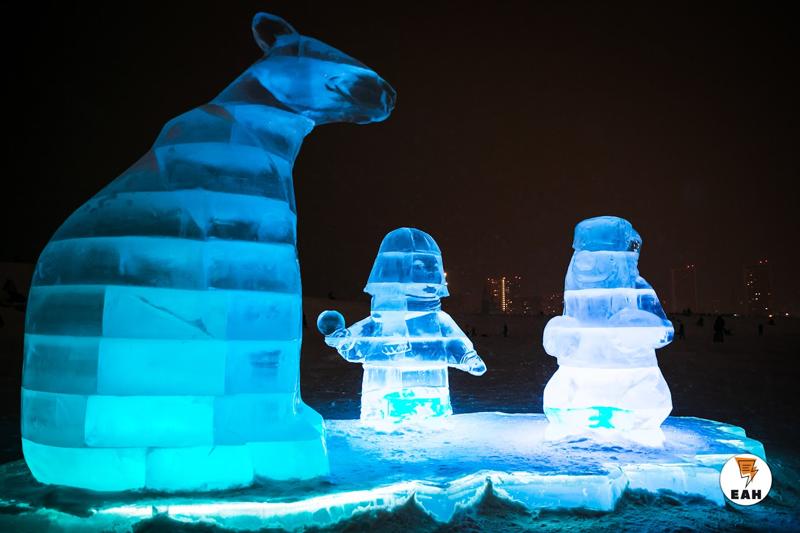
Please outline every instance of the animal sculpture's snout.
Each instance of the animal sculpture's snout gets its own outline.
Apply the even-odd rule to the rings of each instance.
[[[369,121],[377,121],[385,119],[394,109],[396,98],[396,92],[389,84],[380,77],[364,74],[331,80],[329,87],[337,93],[346,101],[368,112]]]

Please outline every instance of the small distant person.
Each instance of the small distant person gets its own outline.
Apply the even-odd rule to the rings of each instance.
[[[27,297],[17,289],[16,285],[11,279],[7,279],[2,288],[2,293],[0,293],[0,306],[12,308],[19,311],[25,311]]]
[[[3,286],[3,290],[6,294],[9,301],[13,303],[19,303],[25,301],[25,296],[17,289],[16,285],[13,280],[7,279]]]
[[[770,326],[774,326],[775,325],[775,321],[773,317],[770,317],[768,323]]]
[[[758,326],[758,335],[759,337],[763,336],[764,330],[764,325],[763,323],[759,323]]]
[[[713,327],[713,342],[717,343],[717,342],[721,343],[724,342],[725,330],[725,322],[721,315],[718,315],[714,322]]]
[[[503,337],[506,338],[508,337],[508,326],[505,322],[503,326]]]
[[[685,339],[685,327],[683,322],[682,321],[678,321],[678,326],[677,337],[680,341]]]

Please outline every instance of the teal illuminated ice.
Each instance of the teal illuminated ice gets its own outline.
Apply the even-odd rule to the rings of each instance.
[[[304,137],[317,125],[335,122],[367,123],[386,119],[394,104],[394,90],[374,72],[352,58],[312,38],[300,35],[281,18],[259,13],[253,20],[253,34],[264,55],[212,101],[167,122],[152,148],[140,160],[79,209],[58,230],[39,258],[28,303],[22,400],[22,434],[25,459],[38,481],[99,490],[153,489],[168,490],[205,490],[247,485],[260,478],[308,478],[328,473],[323,421],[300,397],[298,374],[302,317],[292,167]]]
[[[0,518],[8,531],[181,531],[185,530],[242,531],[300,531],[331,527],[335,531],[365,530],[364,525],[386,523],[386,518],[374,512],[403,508],[393,521],[402,520],[404,530],[431,530],[431,518],[445,523],[464,510],[471,525],[476,513],[496,524],[500,513],[511,515],[519,529],[530,528],[531,518],[512,508],[525,508],[534,513],[554,508],[556,526],[575,525],[575,516],[588,517],[592,524],[615,522],[613,516],[597,514],[618,511],[628,518],[632,507],[638,519],[675,510],[678,523],[698,527],[699,517],[711,515],[741,529],[742,513],[729,507],[722,513],[707,501],[726,506],[719,482],[721,468],[731,456],[748,452],[767,460],[762,443],[747,436],[742,428],[699,418],[670,418],[663,424],[664,446],[656,449],[628,441],[603,446],[583,438],[557,441],[546,440],[547,419],[540,414],[479,413],[455,414],[444,424],[401,426],[390,432],[377,432],[355,420],[326,420],[331,472],[325,483],[289,482],[208,495],[187,494],[95,495],[69,490],[33,486],[19,462],[0,464]],[[792,508],[796,495],[792,501],[762,511],[767,514]],[[793,471],[781,464],[784,484],[794,483]],[[510,504],[486,505],[488,493]],[[770,523],[789,524],[783,511]],[[461,530],[451,522],[447,530]],[[640,490],[654,494],[643,498]]]
[[[543,396],[544,411],[551,423],[551,434],[555,436],[590,431],[599,436],[621,435],[652,444],[659,444],[664,438],[658,428],[672,410],[670,391],[658,367],[655,351],[672,341],[674,327],[666,317],[655,291],[638,273],[638,261],[642,239],[627,220],[616,217],[604,216],[584,220],[576,226],[573,247],[575,251],[566,274],[563,315],[549,321],[544,332],[544,347],[547,353],[558,358],[559,368],[547,384]],[[616,429],[624,432],[614,433],[603,431]]]
[[[375,426],[450,415],[453,411],[450,403],[447,367],[454,367],[475,375],[482,375],[487,369],[467,337],[449,315],[441,310],[441,298],[448,294],[441,253],[438,246],[430,235],[415,228],[401,228],[388,233],[382,242],[365,290],[372,296],[371,315],[346,329],[343,316],[335,311],[324,311],[318,319],[318,328],[326,337],[326,343],[337,350],[347,361],[362,363],[364,368],[360,419]]]

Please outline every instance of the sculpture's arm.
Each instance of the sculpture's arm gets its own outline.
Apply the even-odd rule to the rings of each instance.
[[[447,346],[448,366],[467,372],[473,375],[479,376],[485,373],[487,368],[484,362],[474,349],[471,342],[466,339],[452,339],[447,342]]]
[[[572,317],[561,315],[563,316],[557,316],[549,320],[543,332],[543,346],[547,354],[556,357],[569,357],[576,353],[580,345],[580,332],[576,329],[579,325],[578,321]]]
[[[671,343],[673,339],[674,335],[674,328],[671,322],[667,322],[670,324],[667,326],[663,326],[662,330],[660,335],[653,339],[653,345],[652,345],[654,349],[659,349]]]
[[[438,315],[441,333],[445,340],[448,366],[464,371],[477,376],[484,374],[487,368],[484,362],[475,350],[472,343],[466,335],[446,312],[440,311]]]
[[[672,324],[663,314],[659,304],[657,308],[651,305],[644,309],[623,309],[609,318],[608,324],[609,328],[626,328],[628,331],[626,335],[615,335],[614,342],[620,349],[627,352],[639,350],[644,348],[657,349],[669,344],[673,340],[674,330]]]
[[[652,348],[657,349],[669,344],[673,340],[674,332],[674,327],[668,318],[658,298],[654,293],[652,297],[640,301],[640,310],[653,315],[639,321],[645,324],[650,324],[660,330],[653,335],[652,340]],[[643,277],[639,276],[636,281],[636,288],[653,288]]]

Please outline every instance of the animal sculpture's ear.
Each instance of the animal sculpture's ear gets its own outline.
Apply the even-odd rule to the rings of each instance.
[[[255,40],[265,53],[269,53],[269,51],[279,37],[285,35],[297,34],[296,30],[287,22],[281,18],[267,13],[259,13],[255,15],[252,24],[252,29]]]

